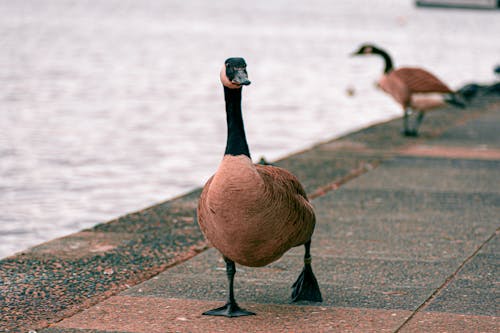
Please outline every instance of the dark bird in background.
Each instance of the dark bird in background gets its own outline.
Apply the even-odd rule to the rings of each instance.
[[[466,85],[461,88],[458,92],[465,100],[470,101],[474,98],[482,96],[493,95],[500,95],[500,81],[496,80],[498,81],[494,83],[489,85],[475,83],[471,83]],[[497,76],[500,80],[500,64],[494,67],[493,71]]]
[[[392,96],[402,107],[404,111],[403,124],[404,127],[403,132],[405,136],[417,136],[419,127],[427,111],[444,105],[447,103],[463,108],[465,105],[459,96],[444,83],[431,73],[421,68],[407,67],[403,67],[395,69],[391,58],[387,52],[371,44],[364,44],[356,51],[351,55],[369,55],[373,54],[381,56],[385,62],[385,66],[383,74],[378,82],[378,86],[384,91]],[[413,117],[417,117],[412,126],[410,123]]]
[[[225,62],[220,75],[224,90],[227,126],[227,140],[225,154],[216,172],[207,182],[204,187],[198,203],[198,222],[203,233],[213,246],[221,252],[224,258],[229,285],[228,301],[224,306],[205,312],[205,315],[233,317],[251,315],[255,314],[239,307],[235,300],[233,288],[233,283],[236,270],[235,263],[252,267],[264,266],[278,259],[291,248],[301,245],[305,245],[304,269],[292,287],[292,301],[306,300],[322,302],[321,292],[311,267],[310,245],[316,219],[314,211],[301,184],[296,177],[286,170],[275,166],[252,163],[244,129],[241,107],[242,86],[249,85],[245,61],[241,58],[229,58]]]

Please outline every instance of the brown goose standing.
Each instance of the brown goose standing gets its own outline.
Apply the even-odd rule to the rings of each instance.
[[[206,183],[198,202],[198,221],[204,235],[222,254],[225,261],[229,285],[228,302],[222,307],[205,312],[205,315],[233,317],[255,314],[238,307],[234,297],[233,284],[236,263],[252,267],[264,266],[278,259],[290,248],[301,245],[305,246],[304,269],[293,286],[292,300],[323,301],[318,284],[311,267],[310,245],[315,223],[315,215],[303,188],[295,176],[284,169],[268,165],[256,165],[252,163],[246,139],[241,110],[241,100],[242,86],[250,84],[247,74],[245,61],[241,58],[230,58],[226,60],[220,76],[224,87],[228,133],[225,154],[216,172]]]
[[[443,106],[446,102],[459,107],[465,107],[465,105],[448,86],[431,73],[423,69],[406,67],[394,69],[391,57],[383,50],[371,44],[364,44],[358,50],[351,55],[361,55],[376,54],[381,56],[385,61],[385,65],[384,72],[378,83],[381,89],[392,96],[403,108],[404,112],[403,123],[404,121],[404,134],[408,136],[417,136],[419,127],[423,119],[426,112],[437,107]],[[410,118],[416,110],[417,114],[414,126],[409,126]]]

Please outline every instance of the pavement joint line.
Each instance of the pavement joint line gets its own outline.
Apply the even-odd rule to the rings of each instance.
[[[381,164],[381,160],[380,160],[369,163],[364,163],[358,168],[352,170],[346,175],[326,185],[322,186],[318,188],[307,197],[311,200],[327,194],[328,192],[333,191],[337,189],[349,181],[358,177],[376,168]]]
[[[464,267],[467,264],[482,250],[484,246],[500,233],[500,227],[498,227],[493,234],[488,237],[470,256],[466,258],[452,274],[446,278],[442,285],[437,288],[408,318],[393,332],[396,333],[400,332],[415,316],[426,308],[431,302],[435,300],[438,295],[453,281],[458,274]]]

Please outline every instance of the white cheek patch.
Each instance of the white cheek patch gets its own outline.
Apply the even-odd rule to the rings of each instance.
[[[223,85],[231,89],[236,89],[241,88],[241,86],[233,83],[229,80],[226,74],[226,66],[224,65],[221,70],[220,74],[220,78]]]

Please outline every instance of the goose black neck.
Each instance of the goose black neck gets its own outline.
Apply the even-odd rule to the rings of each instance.
[[[231,155],[235,156],[240,155],[245,155],[250,157],[250,154],[246,138],[243,121],[241,107],[241,94],[242,90],[241,88],[235,89],[231,89],[224,86],[224,92],[226,107],[226,114],[228,134],[227,135],[227,141],[225,153],[227,155]]]
[[[378,54],[384,58],[385,64],[384,73],[388,73],[393,69],[393,65],[392,60],[388,53],[383,50],[379,49],[374,49],[373,52],[374,53]]]

